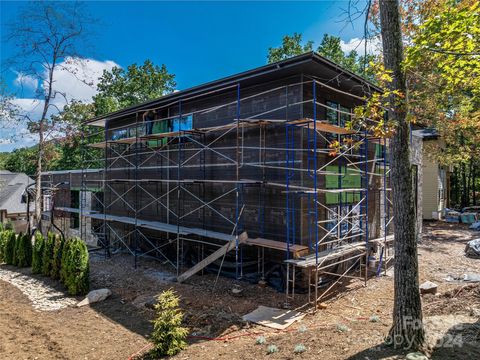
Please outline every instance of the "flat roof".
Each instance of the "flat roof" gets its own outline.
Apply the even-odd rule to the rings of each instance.
[[[106,121],[120,118],[134,114],[140,111],[144,111],[176,101],[188,96],[201,95],[216,90],[220,90],[229,86],[235,86],[238,84],[245,86],[289,76],[297,74],[316,75],[323,75],[329,80],[336,78],[358,95],[369,94],[375,91],[382,91],[378,86],[358,75],[348,70],[320,55],[315,52],[309,52],[288,59],[258,67],[253,69],[193,87],[183,90],[171,93],[156,99],[132,106],[85,121],[86,124],[103,127]]]

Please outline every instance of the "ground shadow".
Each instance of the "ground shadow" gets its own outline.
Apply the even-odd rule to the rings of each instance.
[[[437,343],[434,348],[430,350],[429,358],[432,360],[447,360],[456,359],[460,360],[471,359],[480,359],[480,320],[475,323],[460,323],[448,329],[442,337],[438,339]],[[404,350],[395,350],[390,346],[380,343],[375,345],[349,357],[348,360],[366,360],[373,359],[377,360],[384,359],[405,359],[405,356],[412,351]]]

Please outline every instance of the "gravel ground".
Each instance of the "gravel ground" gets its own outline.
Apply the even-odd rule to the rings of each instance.
[[[78,302],[76,298],[66,296],[63,290],[58,290],[50,285],[51,281],[49,279],[38,276],[31,275],[30,269],[19,269],[2,265],[0,268],[0,280],[5,281],[18,288],[22,293],[26,295],[31,302],[34,309],[42,311],[53,311],[62,309],[69,306],[73,306]]]

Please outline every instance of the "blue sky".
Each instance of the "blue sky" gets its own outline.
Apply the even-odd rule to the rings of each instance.
[[[340,36],[345,42],[346,49],[352,45],[351,40],[361,38],[363,33],[362,20],[353,25],[345,23],[344,9],[349,5],[347,1],[278,2],[273,1],[263,2],[189,2],[181,1],[175,2],[91,1],[86,3],[88,10],[102,21],[93,40],[93,50],[83,55],[93,60],[91,66],[110,68],[115,64],[125,67],[134,62],[141,63],[149,57],[156,64],[165,64],[170,72],[176,74],[177,88],[183,89],[265,64],[268,47],[280,45],[283,34],[303,33],[305,40],[314,40],[317,45],[324,33]],[[2,34],[5,30],[5,24],[15,18],[19,10],[26,3],[1,1],[1,16]],[[17,76],[13,68],[3,73],[9,89],[20,98],[31,98],[34,90],[25,85],[22,92],[15,80]],[[1,60],[9,57],[14,50],[13,45],[1,43]],[[26,143],[20,139],[8,144],[0,144],[0,151],[8,151]],[[85,97],[91,96],[90,91],[82,91]]]

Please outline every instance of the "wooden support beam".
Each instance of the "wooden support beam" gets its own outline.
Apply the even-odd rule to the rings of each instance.
[[[177,281],[180,283],[184,281],[195,274],[200,271],[213,262],[224,255],[231,250],[235,248],[236,244],[235,239],[233,239],[198,263],[188,270],[177,277]],[[238,242],[241,243],[245,242],[248,238],[247,232],[244,232],[238,236]]]

